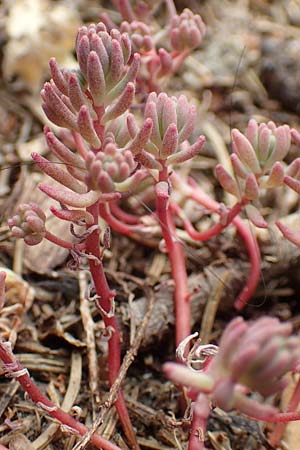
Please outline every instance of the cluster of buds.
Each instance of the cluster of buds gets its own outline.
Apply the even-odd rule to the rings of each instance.
[[[151,18],[151,14],[156,7],[161,3],[161,0],[113,0],[113,3],[120,13],[125,21],[131,22],[135,20],[139,19],[143,21],[146,21]]]
[[[130,37],[133,46],[133,50],[138,52],[143,53],[151,51],[154,47],[154,41],[151,35],[151,30],[149,26],[143,22],[136,20],[130,23],[126,21],[123,21],[120,26],[120,33],[127,33]]]
[[[287,323],[281,323],[275,318],[263,317],[252,323],[247,323],[239,316],[233,320],[226,328],[222,336],[217,354],[206,367],[205,373],[174,363],[167,363],[164,368],[166,375],[175,382],[192,388],[192,396],[203,391],[209,396],[214,404],[227,411],[232,409],[236,409],[250,416],[262,419],[273,415],[277,412],[275,408],[253,400],[246,395],[249,391],[259,393],[264,399],[283,390],[287,383],[284,377],[288,372],[298,370],[300,361],[300,337],[291,335],[292,327]]]
[[[128,109],[132,102],[135,90],[134,81],[138,71],[140,58],[138,54],[132,55],[131,40],[126,33],[121,34],[118,30],[114,29],[108,34],[104,23],[79,28],[76,43],[76,50],[80,71],[64,71],[59,68],[54,58],[50,59],[50,65],[52,80],[45,84],[41,94],[43,101],[43,109],[50,120],[57,125],[80,133],[83,138],[92,146],[98,149],[101,145],[101,137],[94,127],[93,121],[97,119],[103,125],[121,115]],[[131,63],[128,68],[129,58]]]
[[[139,20],[140,16],[145,14],[136,14],[139,4],[141,8],[140,11],[146,12],[148,16],[151,8],[155,6],[155,2],[151,1],[147,2],[130,2],[126,0],[119,1],[115,0],[116,6],[125,20],[121,23],[119,28],[121,33],[127,33],[131,38],[133,50],[139,52],[142,58],[142,68],[139,79],[142,89],[149,92],[153,90],[160,92],[170,79],[172,75],[181,67],[183,62],[188,55],[201,44],[206,31],[206,27],[200,16],[185,8],[179,16],[176,13],[175,5],[171,6],[172,0],[170,0],[169,11],[170,19],[167,25],[153,34],[153,30],[145,21],[145,17]],[[107,28],[111,30],[116,27],[107,14],[103,14],[102,19],[105,23]]]
[[[190,51],[200,46],[201,43],[206,32],[206,27],[200,15],[195,14],[190,10],[186,8],[180,15],[176,15],[172,18],[170,26],[170,40],[172,48],[177,52]]]
[[[23,238],[27,245],[36,245],[40,243],[43,239],[46,233],[45,223],[47,218],[39,206],[33,203],[28,204],[22,204],[18,206],[17,210],[17,214],[12,217],[8,220],[8,225],[11,230],[13,235],[17,238]]]
[[[146,167],[162,170],[163,165],[168,166],[183,162],[192,158],[200,152],[204,144],[205,140],[204,136],[200,136],[194,144],[186,147],[179,151],[179,146],[191,136],[195,128],[196,118],[196,110],[195,106],[189,104],[187,99],[183,94],[179,98],[171,97],[164,93],[157,94],[153,92],[149,94],[145,107],[144,116],[144,124],[140,131],[136,134],[129,148],[139,161]]]
[[[230,157],[235,177],[234,179],[221,164],[216,166],[216,175],[223,189],[233,195],[240,201],[250,202],[258,200],[262,189],[266,189],[275,188],[283,185],[285,178],[285,170],[283,162],[291,146],[291,131],[288,125],[285,125],[277,127],[273,122],[263,123],[259,125],[253,118],[249,122],[245,136],[237,128],[232,131],[233,152]],[[253,204],[246,207],[250,220],[258,227],[267,227],[267,224],[256,207]],[[288,171],[294,169],[288,167]]]
[[[85,180],[87,185],[94,190],[99,190],[104,193],[123,192],[127,191],[132,188],[146,176],[142,170],[135,170],[137,167],[137,163],[134,159],[130,150],[122,150],[117,147],[112,136],[109,136],[106,143],[104,143],[102,151],[95,154],[91,151],[87,153],[86,162],[87,174]]]

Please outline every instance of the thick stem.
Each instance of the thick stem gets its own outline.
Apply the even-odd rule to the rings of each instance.
[[[191,334],[190,306],[188,284],[184,248],[176,236],[176,229],[173,218],[168,209],[168,196],[160,195],[156,192],[156,211],[160,224],[163,236],[170,261],[172,277],[175,284],[174,296],[176,324],[176,348],[180,343],[181,341]],[[168,175],[167,168],[164,168],[159,175],[159,181],[168,183]]]
[[[10,344],[1,342],[0,345],[0,358],[3,362],[8,375],[12,377],[15,377],[32,400],[36,404],[43,409],[52,417],[56,419],[73,433],[75,432],[83,436],[88,432],[88,428],[79,422],[67,413],[52,403],[39,389],[30,377],[28,371],[22,367],[13,354],[10,349]],[[100,436],[94,434],[91,439],[92,444],[96,446],[98,449],[109,450],[120,450],[118,447]]]
[[[273,431],[270,435],[268,440],[271,445],[275,448],[279,443],[286,428],[287,424],[288,423],[278,423],[275,427]],[[295,412],[295,411],[299,404],[300,400],[300,377],[299,377],[293,393],[288,405],[287,410],[288,413]]]
[[[205,439],[206,425],[207,419],[210,413],[210,402],[208,398],[205,394],[199,394],[195,402],[192,407],[192,411],[191,432],[188,446],[188,450],[205,450],[205,444],[204,446]]]
[[[120,368],[121,359],[120,336],[118,325],[115,316],[110,314],[112,302],[115,294],[109,288],[104,272],[99,245],[99,230],[95,229],[88,237],[86,241],[86,250],[88,254],[93,255],[96,259],[93,258],[89,260],[89,265],[100,308],[107,331],[111,331],[111,336],[108,342],[108,362],[109,382],[111,387],[117,376]],[[120,390],[115,405],[119,418],[127,438],[134,450],[139,448],[136,438],[129,416],[122,392]],[[98,224],[98,215],[99,207],[98,202],[86,209],[94,216],[94,224]],[[87,225],[88,230],[92,225]]]

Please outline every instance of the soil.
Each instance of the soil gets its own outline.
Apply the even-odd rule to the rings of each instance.
[[[109,12],[114,20],[119,20],[109,2],[99,0],[45,1],[44,10],[31,19],[35,24],[41,15],[49,21],[59,5],[65,10],[57,11],[58,23],[41,33],[33,28],[29,39],[20,14],[17,21],[11,21],[13,4],[26,6],[26,1],[15,2],[5,1],[0,5],[0,219],[0,265],[9,270],[6,305],[11,310],[0,312],[0,332],[2,339],[9,339],[19,360],[28,370],[43,391],[55,402],[61,403],[66,400],[73,414],[90,427],[107,399],[109,390],[106,371],[107,337],[101,317],[93,303],[87,302],[85,292],[89,280],[84,260],[80,271],[72,271],[68,252],[45,243],[30,249],[12,238],[7,222],[19,203],[36,200],[46,211],[52,203],[35,188],[44,176],[31,164],[30,151],[48,154],[42,135],[45,117],[41,114],[39,93],[42,84],[49,76],[43,62],[43,41],[54,35],[51,51],[60,53],[62,60],[72,66],[72,40],[80,23],[97,22],[103,11]],[[179,12],[186,6],[201,15],[208,28],[203,45],[188,57],[174,78],[167,93],[185,93],[199,105],[199,120],[196,132],[207,136],[206,148],[191,167],[192,174],[213,198],[226,202],[213,174],[214,168],[230,147],[230,129],[244,130],[250,118],[284,124],[300,129],[299,43],[300,5],[298,1],[268,0],[179,0],[176,4]],[[162,375],[162,363],[174,359],[174,335],[173,288],[166,254],[159,251],[159,234],[134,240],[112,232],[110,248],[104,252],[104,263],[110,287],[116,290],[116,312],[122,333],[123,352],[136,347],[138,332],[144,326],[138,351],[123,380],[125,397],[141,448],[163,450],[186,449],[189,433],[188,417],[184,417],[178,407],[179,392],[175,386]],[[185,240],[192,309],[193,331],[199,331],[204,341],[217,344],[224,327],[238,313],[232,304],[243,287],[250,267],[246,250],[232,226],[219,236],[199,246]],[[262,254],[262,270],[261,281],[255,295],[241,314],[245,319],[255,319],[265,314],[291,321],[297,333],[300,327],[300,316],[298,304],[300,249],[289,243],[270,225],[269,231],[255,230]],[[0,444],[15,449],[72,450],[78,439],[64,431],[26,397],[15,379],[8,379],[3,375],[0,380]],[[215,407],[210,416],[205,443],[207,449],[224,450],[271,450],[267,437],[271,427],[249,419],[234,411],[227,413]],[[263,199],[262,207],[271,225],[279,216],[294,225],[299,223],[299,196],[287,190]],[[106,411],[98,432],[124,449],[129,449],[113,407]],[[286,434],[280,448],[297,450],[298,426],[296,421]],[[49,227],[62,237],[69,235],[69,230],[59,221],[49,219]],[[216,219],[206,215],[198,225],[205,229]],[[162,20],[163,8],[157,12],[156,20]],[[211,309],[213,315],[210,321],[203,321]],[[291,159],[300,152],[295,147],[291,152]],[[274,397],[273,401],[278,407],[280,399]]]

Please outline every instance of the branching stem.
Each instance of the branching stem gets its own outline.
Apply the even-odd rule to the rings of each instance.
[[[10,344],[1,342],[0,345],[0,357],[7,369],[8,375],[16,377],[18,381],[29,396],[33,402],[44,408],[49,415],[57,420],[73,433],[83,435],[88,432],[88,428],[79,422],[67,413],[52,403],[39,389],[30,377],[28,371],[21,366],[9,348]],[[121,450],[116,445],[99,436],[94,434],[91,439],[92,444],[96,446],[98,449],[109,450]]]
[[[115,294],[109,288],[102,264],[99,243],[99,229],[97,228],[87,237],[86,244],[86,252],[96,257],[89,260],[90,269],[99,303],[102,310],[108,314],[111,310],[111,304]],[[103,318],[106,328],[113,331],[108,342],[108,369],[110,386],[112,386],[119,373],[121,359],[120,336],[118,325],[115,316],[103,314]],[[121,391],[119,391],[115,405],[126,436],[134,450],[139,448],[136,438],[129,416],[123,395]],[[97,202],[86,210],[94,216],[94,224],[98,224],[98,216],[99,206]],[[87,225],[88,230],[93,225]]]

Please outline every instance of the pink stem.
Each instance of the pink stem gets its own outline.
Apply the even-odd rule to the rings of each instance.
[[[242,310],[255,293],[257,287],[260,280],[261,272],[261,259],[260,250],[256,238],[247,225],[238,217],[236,217],[233,222],[238,232],[243,239],[249,256],[250,264],[251,268],[248,276],[247,281],[243,289],[240,293],[235,301],[234,305],[237,310]]]
[[[288,423],[278,423],[275,427],[273,431],[270,435],[268,440],[271,445],[275,448],[279,443],[286,428],[287,424]],[[287,410],[288,413],[295,412],[296,409],[300,401],[300,378],[299,378],[296,385],[293,393],[288,405]]]
[[[235,217],[232,222],[243,239],[249,255],[250,263],[251,267],[246,284],[241,292],[235,302],[235,306],[239,311],[245,306],[254,294],[260,279],[261,271],[261,260],[259,247],[255,236],[251,232],[249,228],[239,217]],[[186,195],[203,206],[212,211],[220,214],[220,205],[214,200],[209,197],[202,191],[194,180],[190,179],[189,180],[191,186],[187,186],[184,181],[177,179],[176,181],[185,184]]]
[[[273,423],[285,423],[293,421],[300,421],[300,411],[296,411],[294,412],[281,412],[276,414],[269,417],[264,417],[263,419],[251,414],[248,414],[248,416],[256,420],[260,420],[264,422]]]
[[[182,219],[184,228],[187,232],[191,238],[197,241],[205,241],[210,239],[216,236],[222,232],[234,219],[242,210],[243,203],[239,202],[227,213],[226,220],[223,224],[220,222],[212,226],[210,229],[203,232],[199,232],[194,228],[192,224],[187,217],[184,216],[182,210],[177,204],[173,203],[169,207]]]
[[[175,305],[176,347],[180,344],[181,341],[191,334],[190,315],[190,306],[187,275],[184,249],[182,245],[176,237],[176,229],[172,215],[168,212],[168,198],[161,195],[156,195],[156,213],[158,217],[169,257],[171,268],[172,277],[175,283],[174,298]],[[164,168],[159,175],[159,182],[163,181],[168,183],[168,177],[167,168]]]
[[[110,206],[106,203],[99,203],[99,211],[100,215],[107,223],[112,229],[122,234],[130,236],[131,235],[135,232],[137,231],[138,227],[133,225],[129,225],[127,224],[122,222],[113,216],[112,215],[110,211]]]
[[[109,289],[102,263],[99,242],[99,229],[95,229],[87,238],[86,243],[86,249],[87,253],[93,255],[96,259],[93,258],[89,260],[89,264],[100,308],[105,325],[107,330],[111,330],[111,336],[108,342],[108,374],[111,387],[119,372],[121,360],[120,335],[118,325],[115,316],[110,314],[112,301],[114,300],[115,293]],[[124,430],[125,434],[133,449],[139,449],[136,438],[130,419],[122,392],[119,391],[115,405],[119,418]],[[99,205],[96,203],[86,210],[94,216],[94,224],[98,224],[98,217]],[[88,229],[94,225],[86,225]]]
[[[4,367],[9,375],[15,377],[32,400],[35,403],[46,411],[51,416],[70,429],[70,433],[76,431],[82,436],[89,432],[88,428],[79,422],[67,413],[55,405],[43,394],[32,380],[28,373],[28,371],[22,367],[13,354],[10,349],[10,344],[6,343],[0,342],[0,359],[4,362]],[[120,450],[120,448],[98,435],[94,434],[91,439],[92,444],[95,445],[98,449],[111,450]]]
[[[204,450],[205,448],[204,441],[205,443],[206,422],[211,410],[210,406],[210,402],[207,396],[203,394],[199,394],[195,402],[192,406],[192,417],[190,437],[188,446],[188,450]]]
[[[140,223],[140,217],[134,214],[129,213],[120,208],[120,206],[115,202],[111,202],[110,205],[110,209],[113,215],[118,219],[123,222],[128,224],[133,225]]]
[[[60,247],[70,250],[74,250],[83,251],[85,248],[85,243],[78,244],[74,244],[70,242],[68,242],[60,238],[48,231],[46,231],[45,238],[49,241]]]

